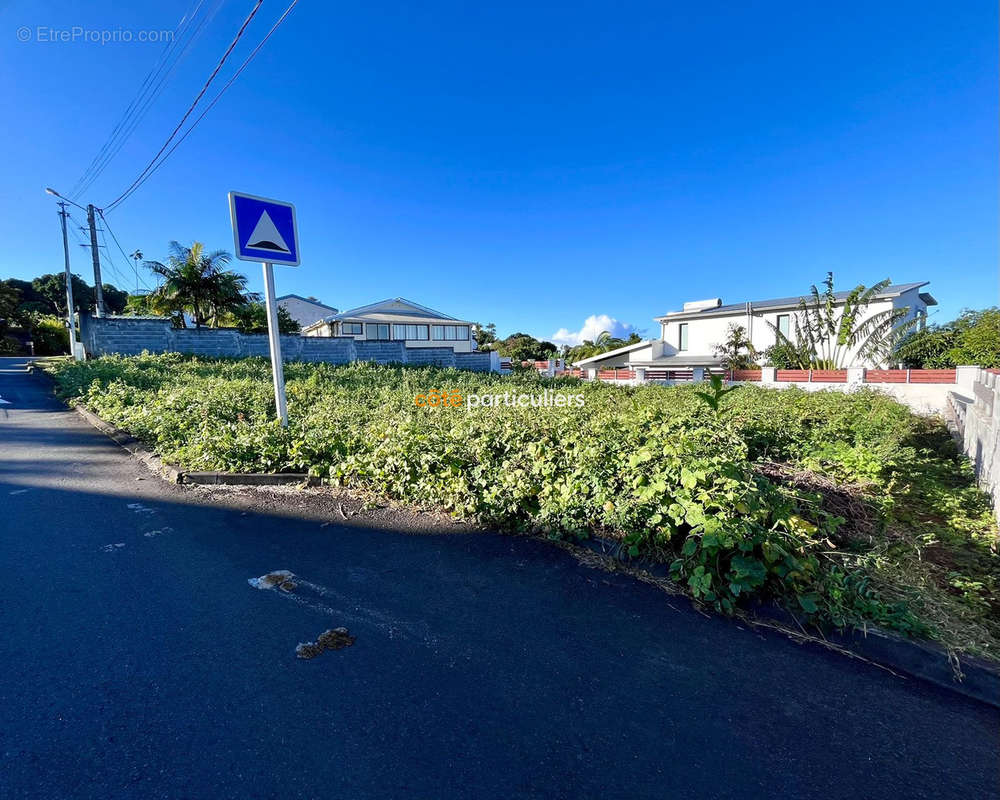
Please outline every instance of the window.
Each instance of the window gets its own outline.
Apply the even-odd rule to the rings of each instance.
[[[688,351],[688,323],[679,323],[678,348],[679,351]]]
[[[778,314],[776,320],[776,326],[779,332],[786,338],[790,337],[790,314]]]
[[[414,340],[423,341],[428,340],[428,326],[415,324],[393,324],[393,339],[398,340]]]
[[[342,322],[341,327],[342,335],[361,335],[363,331],[362,328],[362,323],[358,322]]]
[[[369,340],[389,340],[389,324],[385,323],[367,323],[367,334],[366,338]]]
[[[432,336],[435,341],[451,341],[460,340],[464,341],[469,339],[469,325],[434,325],[432,328]]]

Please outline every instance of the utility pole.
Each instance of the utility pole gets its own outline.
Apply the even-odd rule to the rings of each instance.
[[[105,316],[105,311],[100,266],[100,255],[97,242],[97,237],[95,217],[95,208],[92,203],[87,205],[87,215],[90,232],[91,249],[95,282],[96,302],[96,311],[95,316],[99,318]]]
[[[61,219],[62,236],[64,249],[64,267],[66,288],[67,322],[71,354],[79,361],[80,358],[76,342],[74,316],[74,305],[72,287],[72,277],[70,269],[70,260],[67,233],[67,226],[66,219],[69,213],[65,211],[66,202],[59,202],[60,210],[58,214]]]

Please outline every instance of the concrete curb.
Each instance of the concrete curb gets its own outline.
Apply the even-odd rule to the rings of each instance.
[[[968,655],[957,661],[940,645],[906,639],[887,631],[872,627],[867,629],[841,632],[832,631],[824,637],[829,643],[889,669],[925,681],[1000,709],[1000,668]],[[79,415],[122,447],[154,473],[172,482],[199,485],[233,485],[258,486],[320,484],[319,479],[303,473],[256,473],[184,472],[166,463],[130,434],[106,422],[78,404],[75,409]],[[621,543],[591,535],[588,539],[573,542],[578,546],[647,572],[654,577],[669,578],[669,566],[663,563],[629,559]],[[803,628],[800,621],[788,610],[772,603],[755,608],[749,622],[758,621],[780,625],[793,631]],[[42,375],[54,383],[50,375],[33,368],[32,373]]]
[[[971,656],[954,657],[944,648],[932,642],[912,640],[876,627],[869,627],[865,630],[831,631],[818,638],[890,670],[925,681],[1000,709],[1000,667]],[[655,577],[669,579],[669,566],[663,563],[629,559],[621,542],[592,537],[574,544],[644,571]],[[746,621],[777,624],[793,632],[805,630],[803,622],[788,610],[774,603],[766,603],[752,609],[752,616]]]
[[[259,486],[290,485],[305,485],[316,486],[321,484],[321,480],[306,473],[233,473],[210,471],[200,472],[183,472],[181,482],[185,484],[210,485],[236,485]]]
[[[74,409],[83,419],[106,435],[147,467],[153,473],[164,478],[173,483],[182,483],[183,473],[172,465],[167,464],[141,442],[126,432],[111,425],[80,405],[75,405]]]

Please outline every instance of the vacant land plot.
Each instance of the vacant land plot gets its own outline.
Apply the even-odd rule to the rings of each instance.
[[[894,401],[871,391],[848,394],[744,387],[725,396],[715,412],[691,388],[620,387],[524,375],[505,377],[431,368],[289,364],[286,368],[290,424],[283,430],[275,421],[269,366],[263,359],[208,361],[167,354],[52,365],[61,393],[151,444],[164,458],[188,469],[248,471],[309,471],[332,482],[408,503],[437,507],[492,525],[566,538],[597,534],[622,541],[633,556],[647,556],[670,563],[673,576],[700,601],[726,613],[772,597],[821,627],[874,623],[913,635],[932,637],[958,650],[1000,659],[1000,569],[996,527],[986,496],[976,488],[968,463],[958,454],[942,422],[916,416]],[[462,394],[583,394],[584,405],[510,407],[418,406],[414,399],[433,390]]]

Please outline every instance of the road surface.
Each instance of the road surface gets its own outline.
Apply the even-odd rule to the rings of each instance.
[[[207,492],[161,481],[49,396],[44,382],[25,373],[22,359],[0,359],[0,395],[12,402],[6,419],[0,412],[0,554],[4,587],[0,610],[0,797],[630,798],[988,798],[1000,796],[1000,713],[986,705],[775,634],[763,636],[722,618],[706,617],[646,584],[586,567],[545,542],[496,535],[398,533],[311,512],[300,500],[212,502]],[[354,646],[300,661],[293,648],[338,625],[357,636]],[[254,589],[247,580],[275,569],[290,569],[302,582],[291,594]]]

